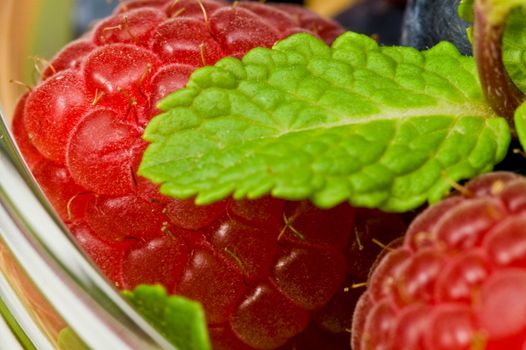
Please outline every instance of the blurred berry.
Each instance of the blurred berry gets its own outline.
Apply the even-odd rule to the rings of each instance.
[[[457,11],[460,0],[409,0],[408,2],[402,30],[402,44],[420,49],[424,49],[429,48],[444,40],[452,42],[463,54],[471,54],[471,46],[467,38],[466,30],[470,24],[459,17]]]
[[[116,4],[107,0],[76,0],[75,12],[74,15],[75,33],[78,37],[87,30],[94,22],[98,18],[103,18],[109,15],[112,11],[115,5]]]
[[[404,14],[404,0],[366,0],[359,2],[348,10],[336,16],[336,20],[350,30],[356,32],[374,36],[381,44],[392,45],[399,44],[400,40],[402,22]]]

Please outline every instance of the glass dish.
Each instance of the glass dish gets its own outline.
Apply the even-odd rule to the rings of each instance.
[[[28,50],[28,43],[42,43],[41,14],[61,2],[63,11],[69,11],[72,2],[68,0],[53,1],[35,0],[1,0],[0,5],[0,314],[0,349],[57,349],[72,331],[91,349],[175,349],[132,309],[84,256],[68,235],[65,228],[48,204],[22,160],[8,128],[16,99],[23,90],[16,82],[29,80],[20,65],[26,64],[28,54],[35,55],[41,52]],[[54,27],[67,25],[69,17],[58,12],[52,17]],[[53,37],[53,45],[62,45],[68,37]],[[68,349],[75,350],[69,344]]]

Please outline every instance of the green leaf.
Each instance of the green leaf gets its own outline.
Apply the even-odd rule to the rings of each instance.
[[[59,350],[89,350],[89,348],[80,338],[70,327],[65,327],[67,328],[62,329],[58,335],[57,346]]]
[[[524,150],[526,150],[526,103],[525,101],[515,112],[514,120],[515,122],[515,128],[520,142],[523,149]]]
[[[140,285],[133,291],[126,291],[122,293],[127,299],[138,311],[147,320],[168,340],[179,349],[184,350],[207,350],[211,349],[204,312],[201,306],[198,302],[192,301],[183,297],[174,295],[168,296],[164,288],[157,285]]]
[[[503,43],[503,60],[508,73],[513,81],[521,91],[526,92],[526,10],[524,1],[510,3],[506,2],[509,11],[510,6],[520,6],[511,11],[507,20]],[[473,12],[474,0],[462,0],[458,10],[461,17],[469,22],[473,22]],[[470,40],[472,39],[470,33],[472,28],[468,28],[468,36]]]
[[[463,19],[469,22],[473,22],[474,20],[474,15],[473,11],[474,5],[474,0],[461,0],[458,9],[459,16]]]
[[[521,91],[526,92],[526,12],[526,8],[520,7],[512,11],[507,22],[504,38],[503,61],[508,72],[513,81]]]
[[[182,297],[173,295],[168,296],[164,288],[158,285],[140,285],[133,291],[124,291],[123,295],[136,309],[149,322],[176,347],[181,350],[210,350],[211,348],[203,309],[199,303]],[[57,340],[57,347],[61,350],[89,350],[89,348],[69,326],[60,331]]]
[[[375,207],[390,211],[404,211],[417,207],[427,201],[438,201],[449,189],[452,181],[468,178],[489,170],[504,157],[510,140],[510,132],[505,120],[495,116],[485,102],[479,85],[473,58],[461,56],[453,45],[444,42],[425,52],[403,47],[381,47],[369,37],[348,32],[337,39],[331,47],[308,34],[297,34],[280,42],[272,49],[256,48],[241,60],[225,58],[212,67],[202,68],[193,74],[186,88],[175,92],[162,101],[158,106],[166,112],[150,121],[144,136],[150,144],[142,160],[139,173],[162,185],[161,191],[170,196],[185,198],[197,195],[196,202],[201,204],[213,202],[227,196],[255,198],[268,194],[285,199],[310,199],[319,207],[330,207],[346,200],[357,206]]]
[[[526,0],[484,0],[484,7],[491,9],[487,20],[494,25],[498,25],[504,22],[507,18],[511,11],[517,8],[526,8]]]

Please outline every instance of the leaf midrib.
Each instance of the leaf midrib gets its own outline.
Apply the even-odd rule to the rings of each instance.
[[[356,116],[345,118],[337,122],[322,124],[318,124],[307,127],[296,129],[292,129],[284,130],[274,136],[274,138],[279,138],[287,134],[301,132],[305,132],[322,128],[329,129],[354,125],[365,124],[371,122],[387,120],[398,120],[402,121],[406,119],[415,118],[437,116],[454,116],[458,119],[464,117],[478,117],[486,119],[499,117],[492,112],[492,110],[485,104],[481,103],[477,105],[473,104],[459,105],[455,105],[453,109],[451,105],[446,105],[421,108],[412,108],[407,110],[393,109],[388,109],[372,115],[362,116]]]
[[[287,130],[272,136],[269,135],[258,139],[245,140],[251,142],[256,140],[269,139],[277,139],[288,134],[307,132],[320,129],[321,128],[326,129],[343,127],[353,125],[364,124],[370,122],[386,120],[403,120],[413,118],[436,116],[449,116],[454,115],[456,120],[465,117],[478,117],[486,119],[494,118],[498,117],[490,109],[487,105],[481,103],[477,104],[455,105],[453,109],[451,105],[430,108],[430,107],[425,108],[413,109],[403,112],[397,109],[386,110],[376,114],[362,117],[356,117],[348,118],[339,122],[320,125],[320,124],[309,127],[298,129]],[[157,165],[169,164],[176,161],[201,158],[209,153],[205,152],[199,154],[195,154],[185,157],[174,157],[169,160],[155,163]],[[224,149],[231,147],[233,145],[227,145]]]

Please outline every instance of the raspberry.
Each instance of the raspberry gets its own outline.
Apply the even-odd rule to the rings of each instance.
[[[524,349],[526,345],[526,262],[526,212],[526,178],[510,172],[494,172],[471,180],[464,188],[463,192],[428,208],[418,216],[410,226],[402,245],[386,254],[372,273],[368,283],[368,289],[360,298],[354,316],[352,344],[353,349],[423,349],[443,350],[464,349]]]
[[[137,175],[136,171],[146,145],[141,136],[147,123],[158,111],[155,106],[167,93],[183,87],[192,71],[201,66],[214,63],[224,56],[241,56],[255,46],[269,46],[294,32],[308,32],[330,42],[343,31],[339,26],[300,7],[243,2],[231,5],[215,0],[139,0],[120,4],[112,17],[101,20],[92,31],[64,48],[43,72],[41,83],[19,102],[14,124],[15,134],[34,174],[59,214],[86,252],[118,288],[130,289],[140,284],[160,283],[171,293],[181,294],[200,301],[204,307],[215,349],[322,348],[326,346],[348,348],[348,330],[357,292],[344,287],[364,280],[372,259],[380,248],[368,241],[374,237],[387,241],[402,233],[406,225],[398,216],[360,209],[358,225],[354,227],[355,210],[347,204],[323,211],[306,202],[289,202],[272,198],[237,201],[229,199],[204,207],[196,207],[191,200],[176,200],[160,195],[158,187]],[[368,257],[367,263],[356,265],[347,255]],[[390,228],[391,237],[380,234],[386,227]],[[386,226],[371,223],[384,221]],[[355,245],[355,236],[362,240]]]
[[[28,92],[21,97],[19,99],[16,108],[14,112],[12,124],[12,130],[18,146],[20,150],[23,155],[26,162],[32,170],[43,158],[41,154],[33,145],[27,133],[26,127],[24,121],[24,113]]]

